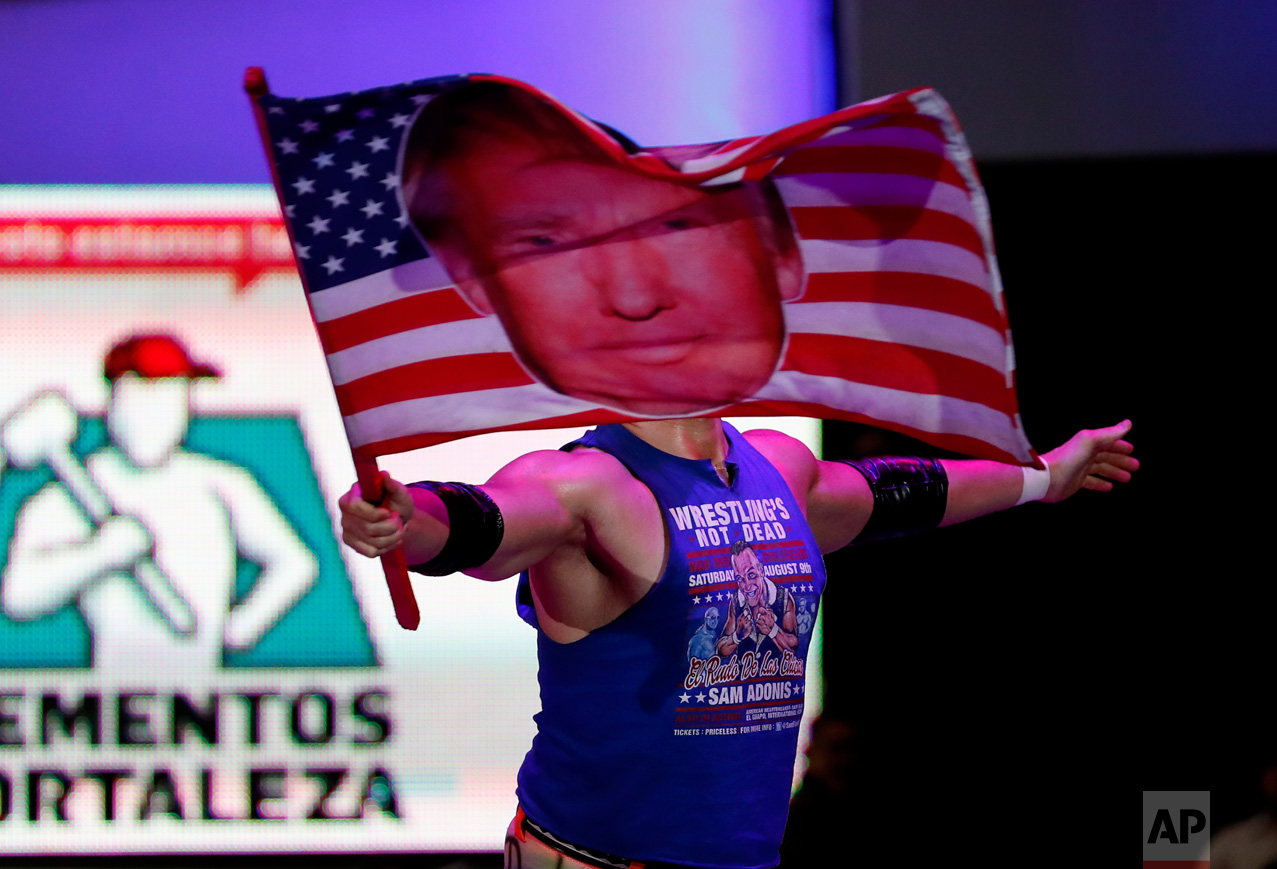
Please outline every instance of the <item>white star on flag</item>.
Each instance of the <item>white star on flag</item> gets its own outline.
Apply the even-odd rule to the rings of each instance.
[[[364,163],[355,162],[346,170],[353,180],[368,176],[368,164]]]
[[[369,141],[366,145],[375,153],[389,149],[388,138],[378,136]]]
[[[354,135],[354,131],[350,129],[339,130],[336,136],[336,141],[339,143],[348,141],[352,139]]]
[[[397,242],[382,238],[381,243],[374,247],[383,258],[392,255],[396,253]]]
[[[297,181],[292,185],[299,195],[315,192],[315,181],[300,176]]]
[[[387,189],[393,189],[399,184],[399,178],[397,173],[389,173],[382,179],[381,184]]]
[[[285,138],[276,144],[278,146],[283,154],[298,154],[298,143],[288,138]]]
[[[339,189],[334,189],[331,195],[327,199],[334,209],[335,208],[349,203],[349,193]]]
[[[390,120],[391,126],[397,129],[404,127],[410,122],[410,116],[403,114],[395,114]]]
[[[338,258],[331,256],[323,263],[323,267],[327,270],[330,275],[343,270],[342,264],[345,258]]]
[[[294,245],[297,256],[301,259],[309,259],[309,246],[304,245],[297,243]]]
[[[329,104],[324,106],[325,112],[330,113],[335,113],[339,111],[342,105],[338,104]]]
[[[319,124],[313,120],[307,119],[300,122],[300,127],[304,133],[315,133],[319,128]]]
[[[314,234],[318,235],[329,231],[329,227],[330,219],[321,218],[316,215],[308,225]]]
[[[348,247],[357,244],[363,243],[363,230],[358,230],[352,227],[342,236]]]
[[[383,204],[379,202],[369,199],[366,205],[360,209],[368,219],[382,214]]]
[[[333,154],[331,153],[321,153],[312,159],[317,168],[326,168],[332,166],[334,161]]]

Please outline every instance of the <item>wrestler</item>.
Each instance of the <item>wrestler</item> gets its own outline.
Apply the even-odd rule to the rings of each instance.
[[[385,477],[387,498],[379,507],[363,501],[357,486],[340,499],[344,542],[370,558],[403,547],[407,561],[428,574],[460,571],[486,581],[521,574],[524,615],[537,626],[543,707],[537,736],[519,775],[520,809],[507,846],[509,865],[535,866],[535,852],[552,865],[689,865],[756,869],[776,864],[786,816],[797,730],[764,727],[705,729],[683,738],[673,724],[675,709],[710,691],[678,684],[688,671],[686,634],[671,630],[704,618],[688,604],[687,536],[670,520],[676,506],[693,504],[732,541],[743,539],[741,503],[773,508],[793,547],[829,552],[868,536],[885,537],[960,522],[1030,500],[1061,501],[1083,488],[1106,492],[1139,468],[1125,437],[1131,423],[1079,433],[1044,456],[1049,469],[1034,471],[990,461],[878,460],[849,464],[818,461],[801,442],[775,432],[739,433],[715,418],[639,421],[595,429],[568,451],[530,453],[505,466],[481,487],[439,483],[408,487]],[[702,782],[705,799],[688,812],[684,792],[686,780]],[[802,582],[817,594],[825,581],[815,552],[811,575]],[[751,683],[729,699],[765,694]]]

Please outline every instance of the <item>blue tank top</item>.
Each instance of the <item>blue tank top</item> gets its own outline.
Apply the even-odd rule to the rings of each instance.
[[[798,503],[777,470],[734,429],[726,425],[730,485],[723,483],[708,460],[688,460],[662,452],[618,425],[599,427],[567,447],[590,446],[609,452],[654,493],[665,521],[670,549],[666,569],[649,593],[614,621],[573,643],[557,644],[538,631],[539,676],[542,710],[536,717],[538,733],[519,773],[518,797],[529,818],[566,841],[631,859],[737,869],[775,866],[786,819],[803,701],[810,630],[826,577],[820,553]],[[537,626],[526,573],[519,580],[519,615]]]

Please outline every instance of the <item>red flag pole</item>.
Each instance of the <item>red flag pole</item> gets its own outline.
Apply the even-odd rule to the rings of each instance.
[[[406,630],[416,630],[420,622],[419,608],[409,580],[403,550],[399,548],[381,557],[382,566],[398,622]],[[249,67],[245,72],[244,89],[250,96],[259,133],[267,155],[273,154],[265,113],[260,104],[259,97],[270,94],[263,70],[259,67]],[[381,476],[375,460],[358,455],[352,448],[352,456],[361,490],[366,500],[376,505],[383,497]],[[268,159],[273,184],[279,201],[283,202],[280,179],[273,159]],[[296,247],[289,221],[283,221],[295,251]],[[305,283],[305,274],[299,264],[298,271],[300,279]]]
[[[420,611],[408,577],[406,561],[401,547],[380,557],[383,570],[398,623],[407,630],[416,630],[420,622]],[[359,485],[365,500],[375,504],[380,503],[384,496],[382,479],[375,460],[360,457],[352,451]]]

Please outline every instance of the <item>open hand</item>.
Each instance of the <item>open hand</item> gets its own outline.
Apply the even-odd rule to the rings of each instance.
[[[1062,445],[1041,457],[1048,463],[1051,476],[1050,486],[1044,501],[1057,502],[1068,498],[1082,488],[1098,491],[1111,491],[1114,482],[1128,482],[1140,464],[1133,456],[1133,445],[1122,438],[1133,428],[1130,419],[1116,425],[1101,429],[1080,431]]]
[[[410,494],[406,488],[383,471],[381,475],[384,489],[384,498],[379,506],[364,500],[358,483],[339,499],[344,542],[357,552],[368,557],[379,557],[402,545],[405,526],[415,513],[415,506]]]

